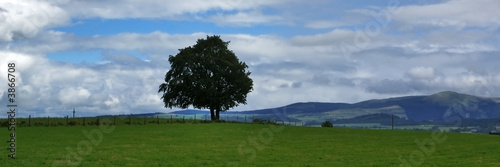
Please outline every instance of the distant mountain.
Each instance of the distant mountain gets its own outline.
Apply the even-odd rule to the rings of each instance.
[[[160,112],[155,112],[157,113],[149,113],[133,114],[129,114],[113,115],[99,115],[96,117],[107,117],[122,116],[138,117],[152,117],[160,114],[164,114]]]
[[[199,110],[187,109],[189,110],[183,110],[179,111],[171,112],[171,114],[179,114],[194,115],[196,114],[197,115],[209,114],[209,111]]]
[[[373,117],[360,117],[362,116],[378,114],[377,118],[386,117],[383,115],[393,115],[401,119],[417,121],[425,121],[446,122],[461,119],[487,119],[500,118],[500,98],[481,97],[449,91],[446,91],[426,96],[409,96],[384,99],[370,100],[352,104],[344,103],[322,103],[314,102],[296,103],[281,107],[275,108],[246,111],[236,112],[235,111],[221,113],[226,114],[253,115],[255,117],[279,120],[284,119],[296,121],[309,121],[314,120],[318,121],[331,120],[344,120],[359,117],[365,119]],[[207,111],[193,110],[174,111],[175,114],[209,114]]]
[[[292,104],[282,107],[266,109],[247,111],[240,112],[240,113],[245,114],[272,114],[275,112],[286,114],[317,114],[340,109],[348,106],[351,104],[343,103],[328,103],[310,102],[306,102],[304,103],[296,103]]]

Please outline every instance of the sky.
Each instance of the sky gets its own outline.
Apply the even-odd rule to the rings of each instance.
[[[179,108],[168,109],[164,107],[158,88],[169,68],[168,55],[176,55],[179,49],[194,45],[198,39],[211,35],[219,35],[224,41],[230,41],[229,47],[240,60],[248,64],[254,84],[254,90],[248,94],[247,104],[233,108],[238,111],[278,107],[297,102],[340,102],[349,103],[400,96],[427,95],[443,91],[455,91],[479,96],[500,97],[500,28],[500,0],[408,0],[376,0],[372,1],[352,0],[257,0],[250,1],[236,0],[146,0],[142,1],[128,0],[0,0],[0,80],[7,83],[8,63],[16,63],[16,101],[19,110],[17,116],[25,117],[29,115],[41,117],[70,115],[75,107],[79,116],[91,116],[107,114],[124,114],[175,111]],[[7,84],[0,84],[0,105],[7,106]]]

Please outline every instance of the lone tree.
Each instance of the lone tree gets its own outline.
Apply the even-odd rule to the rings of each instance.
[[[246,104],[246,98],[248,93],[252,91],[253,81],[249,78],[250,72],[247,71],[248,66],[239,60],[233,52],[227,48],[229,41],[225,42],[218,36],[207,36],[207,39],[198,39],[196,44],[179,50],[178,54],[174,56],[170,55],[169,60],[171,68],[166,74],[164,83],[159,86],[159,93],[163,91],[162,99],[166,108],[179,107],[185,109],[191,105],[195,108],[201,109],[205,108],[210,110],[211,120],[219,120],[219,113],[230,109],[241,104]]]
[[[321,127],[333,127],[333,124],[329,121],[328,120],[324,122],[321,124]]]

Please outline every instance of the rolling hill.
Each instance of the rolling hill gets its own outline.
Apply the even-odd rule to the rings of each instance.
[[[338,120],[343,120],[361,117],[365,120],[367,115],[392,115],[399,119],[417,121],[450,122],[459,119],[495,119],[500,118],[500,98],[481,97],[470,95],[449,91],[445,91],[425,96],[410,96],[371,100],[351,104],[345,103],[330,103],[306,102],[296,103],[281,107],[247,111],[232,111],[221,113],[225,115],[243,115],[252,116],[258,118],[266,118],[275,120],[294,121],[300,121],[304,122],[311,121]],[[186,110],[173,112],[173,114],[183,114],[187,115],[194,114],[208,114],[208,111]]]

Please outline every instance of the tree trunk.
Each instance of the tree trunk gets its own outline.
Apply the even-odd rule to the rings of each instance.
[[[216,120],[214,112],[214,109],[212,108],[210,108],[210,111],[211,121],[215,121]]]
[[[220,110],[216,110],[216,120],[220,120]]]

